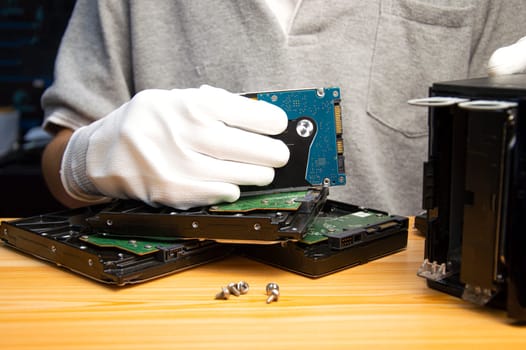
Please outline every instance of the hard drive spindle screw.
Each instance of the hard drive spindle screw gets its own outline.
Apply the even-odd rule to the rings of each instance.
[[[268,297],[266,301],[267,305],[268,304],[274,301],[278,301],[280,293],[279,290],[279,286],[275,283],[268,283],[266,287],[266,293]]]

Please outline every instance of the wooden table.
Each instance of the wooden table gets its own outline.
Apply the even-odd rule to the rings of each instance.
[[[526,326],[507,318],[505,312],[478,307],[445,294],[427,288],[424,280],[416,276],[416,271],[423,258],[424,238],[411,231],[407,250],[396,254],[319,279],[310,279],[237,256],[133,287],[115,288],[105,286],[0,246],[0,349],[175,349],[304,349],[478,349],[526,349]],[[214,296],[224,284],[246,280],[251,288],[248,294],[226,300],[215,300]],[[272,281],[280,284],[281,296],[278,302],[266,304],[265,285]]]

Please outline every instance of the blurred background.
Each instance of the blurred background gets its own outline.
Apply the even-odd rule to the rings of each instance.
[[[40,159],[44,147],[50,139],[50,135],[46,134],[40,127],[43,117],[43,112],[40,106],[40,98],[44,90],[52,82],[54,61],[59,44],[75,2],[74,0],[0,0],[0,217],[14,217],[29,216],[59,210],[63,208],[50,194],[44,182],[40,168]]]

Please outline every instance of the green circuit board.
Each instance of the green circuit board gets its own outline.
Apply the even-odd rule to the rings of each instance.
[[[306,183],[312,186],[323,185],[328,179],[331,186],[345,185],[346,181],[343,140],[342,113],[340,104],[341,96],[339,87],[329,87],[327,88],[313,88],[307,89],[258,92],[244,94],[244,96],[276,105],[285,111],[289,120],[289,127],[286,132],[277,136],[291,148],[291,156],[288,164],[283,168],[276,169],[276,177],[273,183],[275,188],[295,187]],[[309,130],[316,132],[310,141],[303,145]],[[291,162],[297,162],[295,169],[290,168],[286,171],[281,171],[288,167]]]
[[[219,212],[247,212],[257,210],[280,211],[278,210],[296,211],[300,206],[303,198],[305,198],[309,193],[309,191],[296,191],[290,192],[265,194],[252,196],[243,197],[232,203],[227,203],[211,206],[209,209],[210,212],[218,213]]]
[[[100,234],[93,235],[85,235],[78,238],[81,240],[99,247],[118,248],[140,256],[158,252],[160,249],[173,247],[174,243],[175,242],[167,241],[149,240],[133,238],[121,238],[111,237]]]
[[[323,241],[327,239],[326,235],[340,232],[349,231],[353,229],[360,228],[381,223],[385,221],[390,216],[383,214],[374,212],[362,211],[358,211],[353,213],[340,216],[325,216],[321,215],[316,218],[307,231],[307,232],[300,242],[306,244],[314,244]]]

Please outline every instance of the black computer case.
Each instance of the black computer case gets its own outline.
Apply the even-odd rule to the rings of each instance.
[[[417,274],[426,278],[429,287],[454,295],[471,302],[505,309],[510,317],[520,320],[526,320],[526,103],[526,74],[434,83],[430,89],[430,98],[427,104],[429,113],[429,147],[428,160],[424,165],[423,207],[427,212],[427,223],[425,259]]]

